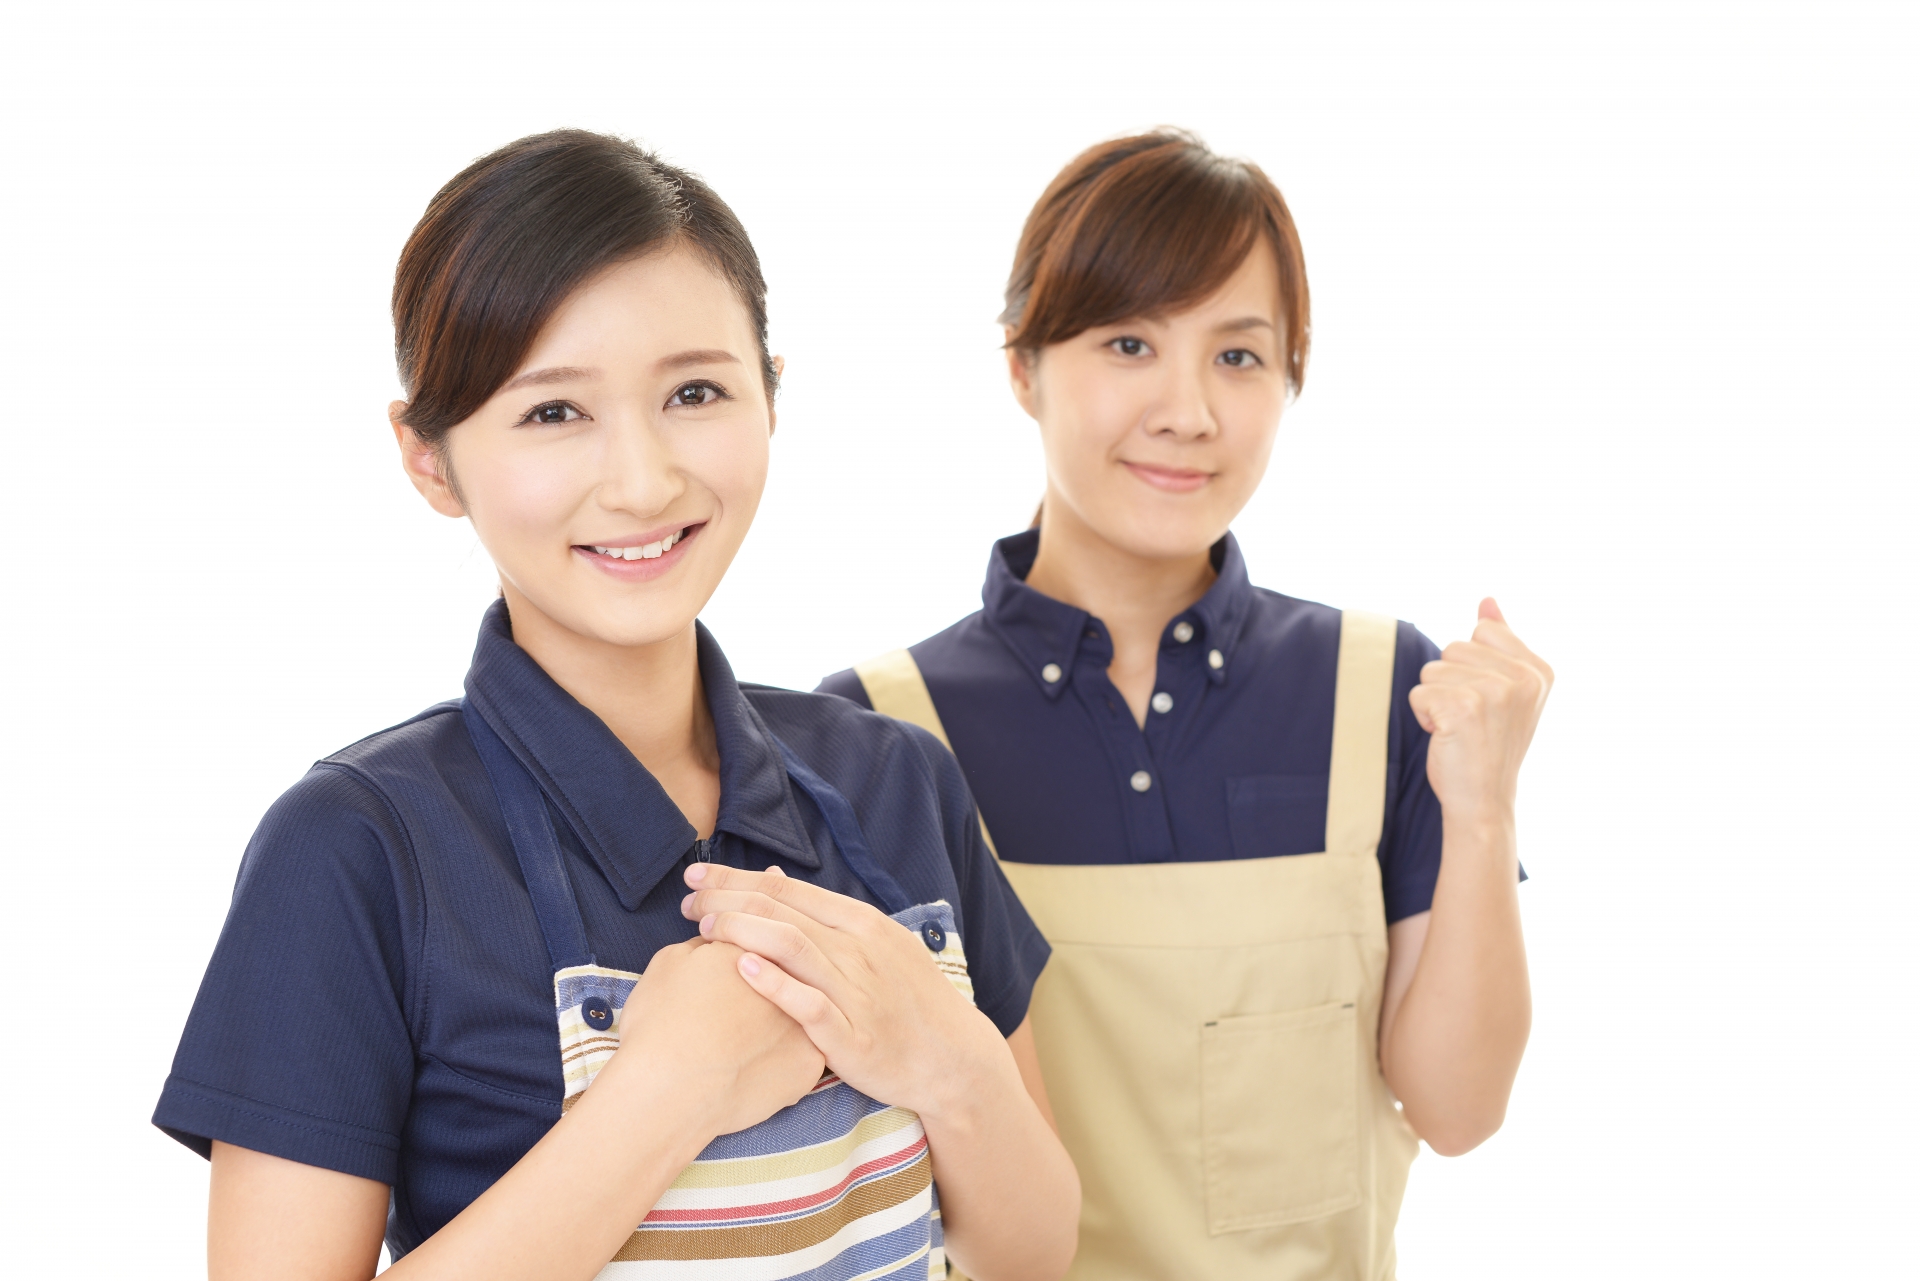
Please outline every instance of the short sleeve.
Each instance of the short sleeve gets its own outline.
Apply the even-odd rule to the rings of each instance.
[[[1052,951],[986,846],[976,805],[955,757],[927,731],[902,724],[924,756],[937,784],[944,837],[960,894],[959,913],[976,1004],[1004,1035],[1011,1035],[1026,1018],[1034,986]]]
[[[407,966],[395,869],[404,865],[405,837],[388,807],[371,785],[340,767],[321,765],[271,807],[245,852],[230,910],[188,1020],[153,1123],[204,1157],[215,1140],[391,1184],[398,1178],[398,1154],[414,1076],[412,1042],[405,1012]]]

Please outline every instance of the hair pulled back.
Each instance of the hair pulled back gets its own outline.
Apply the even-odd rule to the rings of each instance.
[[[601,269],[677,244],[692,245],[733,285],[753,324],[769,400],[777,379],[767,345],[766,285],[752,244],[735,214],[701,179],[622,138],[565,128],[519,139],[471,163],[437,192],[401,252],[392,297],[396,360],[408,405],[400,420],[429,445],[440,446],[448,430],[476,412],[516,371],[554,310]]]
[[[1303,384],[1310,337],[1309,295],[1303,255],[1292,217],[1277,187],[1255,164],[1216,155],[1190,132],[1163,129],[1097,144],[1070,161],[1037,201],[1022,230],[999,321],[1011,329],[1008,346],[1030,354],[1094,328],[1135,317],[1171,315],[1206,298],[1233,276],[1261,236],[1267,237],[1278,265],[1287,382],[1296,395]]]

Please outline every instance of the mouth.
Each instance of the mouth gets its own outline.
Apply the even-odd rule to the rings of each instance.
[[[1149,485],[1166,492],[1191,492],[1203,487],[1213,479],[1213,473],[1196,469],[1170,467],[1152,464],[1123,461],[1123,465],[1137,478]]]
[[[637,580],[654,577],[664,572],[681,558],[684,548],[706,527],[703,521],[666,531],[619,539],[605,544],[576,544],[572,550],[602,570],[623,579]]]

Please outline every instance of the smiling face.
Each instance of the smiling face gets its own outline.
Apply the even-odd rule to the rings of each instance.
[[[1040,427],[1048,474],[1045,520],[1072,521],[1121,552],[1147,559],[1188,559],[1216,543],[1256,490],[1268,464],[1287,392],[1277,264],[1265,237],[1216,293],[1179,314],[1100,326],[1044,348],[1037,358],[1009,352],[1015,396]]]
[[[497,566],[518,634],[524,625],[558,628],[590,642],[631,648],[683,636],[715,590],[746,536],[765,486],[773,414],[759,370],[757,336],[737,293],[697,251],[679,245],[606,269],[555,310],[514,375],[473,415],[450,430],[439,458],[397,425],[410,476],[438,511],[467,516]]]

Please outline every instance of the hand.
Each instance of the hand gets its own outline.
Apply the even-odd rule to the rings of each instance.
[[[685,881],[694,891],[683,901],[683,915],[700,922],[702,936],[740,947],[739,970],[750,986],[800,1024],[835,1073],[855,1088],[884,1103],[910,1108],[926,1117],[940,1117],[963,1101],[970,1084],[1002,1070],[1009,1051],[997,1028],[950,984],[919,937],[867,904],[785,876],[777,869],[759,874],[709,863],[689,867]]]
[[[1447,819],[1510,821],[1520,765],[1529,746],[1553,681],[1552,669],[1522,643],[1506,623],[1494,599],[1482,600],[1472,640],[1447,645],[1441,658],[1424,666],[1420,685],[1410,692],[1410,703],[1422,727],[1429,731],[1428,777]]]
[[[601,1081],[627,1058],[631,1067],[654,1068],[656,1088],[697,1117],[707,1138],[746,1129],[805,1096],[821,1077],[825,1058],[795,1021],[740,981],[740,949],[696,939],[663,948],[654,955],[623,1013],[622,1046],[602,1073]]]

